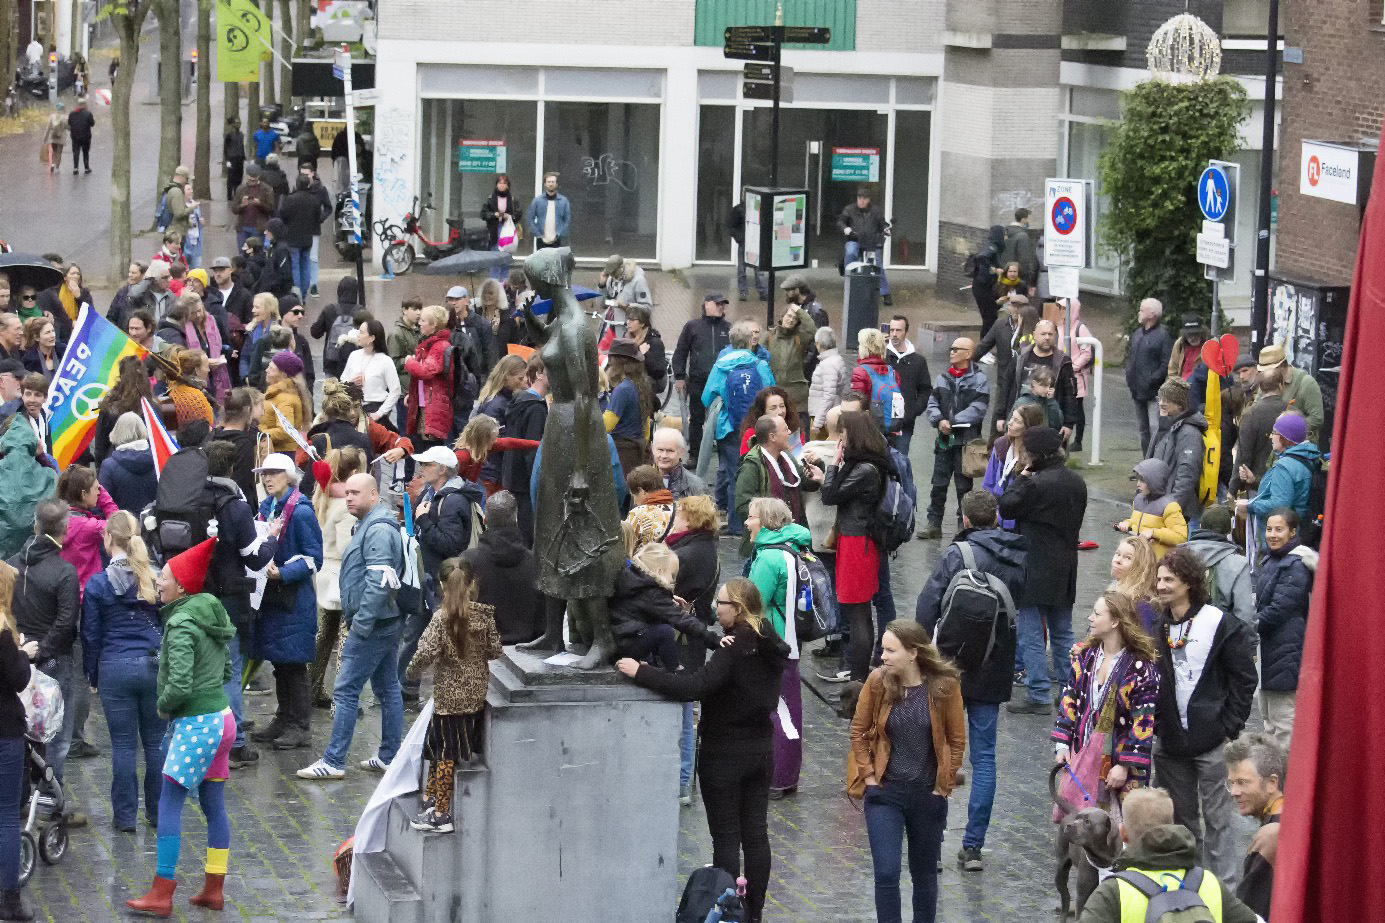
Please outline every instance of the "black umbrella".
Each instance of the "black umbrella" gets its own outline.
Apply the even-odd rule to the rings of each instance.
[[[33,254],[15,253],[0,254],[0,272],[9,277],[12,300],[22,286],[31,286],[38,291],[59,285],[63,280],[63,272],[41,257]]]
[[[465,250],[428,264],[422,270],[424,274],[435,275],[474,275],[480,272],[488,271],[497,265],[508,269],[513,259],[513,254],[493,251]]]

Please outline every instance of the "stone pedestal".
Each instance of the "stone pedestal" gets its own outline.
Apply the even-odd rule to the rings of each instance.
[[[671,915],[677,901],[677,857],[680,706],[631,685],[611,669],[583,672],[549,667],[538,658],[509,648],[491,667],[483,766],[458,771],[453,810],[456,833],[426,836],[409,828],[408,821],[419,809],[419,794],[399,799],[391,806],[386,851],[359,856],[354,918],[369,923],[479,923],[498,920],[652,919]]]

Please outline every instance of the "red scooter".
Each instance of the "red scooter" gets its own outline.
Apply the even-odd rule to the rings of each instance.
[[[489,232],[483,228],[478,231],[466,231],[463,218],[447,218],[448,236],[445,240],[437,241],[430,239],[422,232],[419,220],[415,213],[419,208],[419,199],[415,195],[412,208],[404,216],[402,229],[392,225],[384,229],[386,250],[384,256],[387,267],[397,275],[408,273],[417,259],[431,262],[467,249],[485,249],[489,241]],[[423,212],[433,211],[432,204],[423,204]]]

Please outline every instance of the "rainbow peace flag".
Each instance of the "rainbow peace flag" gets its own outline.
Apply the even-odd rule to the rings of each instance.
[[[50,386],[46,409],[49,415],[51,439],[50,453],[60,469],[66,469],[86,448],[92,439],[101,401],[117,379],[119,362],[126,356],[146,357],[147,352],[116,326],[96,313],[89,304],[82,304],[72,335]]]

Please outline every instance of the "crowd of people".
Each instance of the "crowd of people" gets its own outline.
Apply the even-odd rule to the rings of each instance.
[[[880,921],[901,919],[901,867],[907,838],[915,920],[933,920],[946,808],[965,758],[972,769],[959,868],[979,872],[994,802],[999,714],[1052,715],[1055,766],[1123,817],[1129,869],[1205,868],[1226,909],[1246,904],[1266,915],[1287,747],[1316,557],[1307,539],[1322,398],[1275,346],[1238,367],[1223,396],[1225,480],[1204,489],[1202,329],[1187,325],[1175,344],[1153,298],[1142,304],[1126,370],[1147,456],[1134,469],[1138,492],[1083,640],[1072,635],[1087,484],[1066,462],[1082,441],[1091,351],[1065,349],[1066,335],[1084,336],[1075,299],[1062,327],[1028,304],[1031,251],[1019,250],[977,300],[987,326],[950,343],[947,366],[932,375],[903,314],[859,333],[850,359],[806,278],[791,274],[776,324],[728,320],[726,296],[709,291],[667,354],[641,268],[614,256],[600,279],[620,315],[601,370],[603,423],[624,526],[626,560],[606,602],[622,675],[685,704],[680,734],[682,804],[700,787],[718,867],[748,877],[749,920],[762,919],[771,866],[767,803],[796,796],[804,753],[803,658],[813,655],[852,718],[847,791],[863,802]],[[66,760],[97,753],[85,735],[88,694],[99,696],[111,738],[111,814],[117,831],[134,831],[140,814],[158,831],[158,875],[134,910],[171,913],[184,799],[195,789],[208,824],[207,879],[193,903],[219,908],[231,842],[222,789],[230,772],[255,765],[261,747],[309,749],[315,711],[331,708],[328,744],[296,774],[306,782],[345,778],[365,684],[380,704],[381,742],[355,769],[383,773],[397,756],[426,671],[434,674],[423,803],[412,826],[431,835],[451,832],[454,773],[482,755],[487,664],[504,646],[539,641],[563,609],[537,587],[534,510],[550,384],[522,315],[532,295],[523,272],[449,289],[439,305],[405,300],[388,330],[349,276],[307,328],[304,303],[316,290],[315,235],[325,193],[310,168],[280,198],[271,149],[232,195],[240,252],[199,269],[188,251],[186,169],[165,189],[174,220],[150,264],[136,263],[105,314],[149,354],[123,359],[83,456],[57,472],[44,400],[80,304],[95,306],[74,264],[55,288],[38,292],[0,280],[0,554],[1,764],[22,756],[21,658],[58,681],[68,708],[45,757],[61,781]],[[957,526],[917,596],[914,618],[897,618],[891,568],[898,497],[916,504],[912,437],[931,428],[933,470],[916,537],[941,540],[951,491]],[[10,858],[17,854],[18,773],[0,796],[0,919],[25,919]],[[560,242],[568,219],[553,176],[524,219],[536,239]],[[805,579],[840,616],[821,646],[801,633]],[[1234,809],[1267,823],[1243,871],[1229,839]],[[1138,889],[1101,886],[1083,920],[1118,919]],[[868,195],[844,219],[860,254],[878,248]],[[156,470],[145,404],[176,434],[179,450]],[[273,674],[274,718],[261,728],[244,716],[244,694],[265,688]],[[523,211],[499,183],[487,208],[502,222]],[[740,575],[723,574],[720,536],[738,540]],[[1266,734],[1242,736],[1258,690]],[[980,635],[964,607],[980,600],[992,614]],[[1010,239],[1002,227],[987,259],[996,271]],[[670,373],[679,400],[661,404]],[[1251,555],[1231,535],[1249,528]]]

